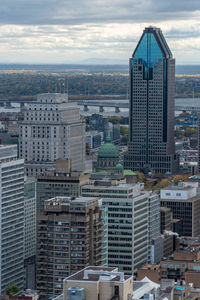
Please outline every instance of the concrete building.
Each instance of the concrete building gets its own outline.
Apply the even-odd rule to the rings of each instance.
[[[159,195],[152,192],[149,192],[148,203],[148,210],[149,214],[148,218],[149,224],[148,223],[149,241],[149,257],[148,262],[153,263],[159,263],[163,256],[163,237],[161,236],[160,225],[160,200],[158,196]]]
[[[82,196],[87,197],[98,197],[102,199],[103,205],[107,207],[108,211],[108,266],[113,267],[115,266],[127,274],[133,274],[137,269],[148,261],[149,251],[149,235],[148,231],[149,219],[149,208],[148,204],[149,198],[149,192],[144,192],[140,190],[140,186],[135,184],[124,184],[115,182],[105,181],[96,181],[94,184],[82,186]]]
[[[96,131],[89,131],[91,132],[86,132],[86,137],[85,139],[86,145],[87,143],[90,148],[90,149],[94,149],[100,147],[101,145],[101,143],[103,139],[103,133]]]
[[[96,130],[102,132],[103,132],[103,134],[104,140],[105,140],[108,134],[109,130],[109,123],[108,118],[101,116],[103,115],[96,114],[92,114],[92,115],[88,117],[89,125],[90,130]]]
[[[0,273],[0,295],[3,295],[6,286],[15,284],[21,288],[23,287],[24,281],[24,160],[17,157],[17,145],[0,145],[0,218],[0,266],[1,264]]]
[[[167,257],[173,253],[173,215],[171,209],[167,207],[160,207],[160,227],[161,233],[163,236],[163,257]]]
[[[45,94],[41,94],[37,96],[37,101],[35,102],[28,103],[24,112],[24,120],[20,123],[19,142],[19,151],[20,157],[24,158],[25,162],[26,176],[34,176],[44,172],[47,168],[53,164],[56,159],[61,158],[67,158],[72,160],[72,170],[80,171],[84,171],[85,153],[85,124],[80,118],[79,108],[76,104],[68,102],[68,94],[50,93]]]
[[[107,264],[107,228],[106,211],[101,205],[101,201],[96,198],[86,198],[80,197],[72,200],[68,197],[56,197],[45,202],[44,212],[38,216],[37,223],[37,289],[40,295],[40,299],[47,299],[58,295],[62,292],[63,284],[63,279],[90,264],[100,266]]]
[[[195,237],[200,235],[200,225],[199,221],[200,211],[200,195],[198,192],[198,188],[191,186],[185,186],[181,183],[177,186],[172,185],[166,188],[160,190],[160,196],[161,206],[170,208],[173,214],[173,218],[181,220],[180,232],[177,233],[181,236],[190,236]]]
[[[128,153],[125,157],[124,167],[133,171],[138,170],[147,173],[150,171],[156,172],[176,174],[179,166],[178,158],[175,153],[174,132],[174,100],[175,78],[175,61],[163,35],[159,28],[151,27],[147,27],[144,31],[130,61],[130,86],[129,93],[130,97],[129,108],[129,136]]]
[[[44,206],[44,201],[57,196],[76,197],[80,195],[81,186],[89,183],[90,174],[85,174],[82,172],[73,172],[71,169],[71,161],[66,159],[64,160],[56,160],[55,167],[48,171],[44,173],[37,176],[36,179],[37,203],[37,214],[42,213]]]
[[[132,299],[133,289],[133,276],[125,276],[123,272],[119,272],[117,268],[113,267],[98,267],[90,266],[68,277],[64,280],[63,291],[63,295],[57,299],[66,299],[70,300],[74,299],[83,300],[95,300],[102,299],[100,300],[116,299],[125,300]]]
[[[160,263],[156,265],[154,264],[150,265],[150,264],[144,266],[138,270],[137,275],[137,280],[140,280],[147,276],[151,280],[158,283],[162,281],[162,279],[169,280],[173,280],[178,283],[179,282],[185,282],[187,286],[191,284],[195,288],[200,288],[200,242],[199,238],[193,239],[195,238],[189,239],[185,238],[180,238],[180,249],[175,250],[172,256],[167,259],[163,259]]]
[[[37,292],[37,291],[29,289],[25,289],[27,290],[23,290],[13,295],[9,296],[9,299],[14,300],[38,300],[39,296]]]
[[[25,278],[24,287],[27,289],[34,289],[35,287],[35,267],[36,245],[36,198],[35,181],[30,179],[29,179],[25,181],[24,186],[24,260],[25,274]]]

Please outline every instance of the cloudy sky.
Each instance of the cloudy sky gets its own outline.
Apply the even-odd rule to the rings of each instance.
[[[200,0],[0,0],[0,63],[69,63],[85,61],[96,58],[102,60],[108,59],[126,63],[131,55],[142,32],[144,27],[150,25],[160,27],[164,34],[176,60],[177,64],[200,64]]]

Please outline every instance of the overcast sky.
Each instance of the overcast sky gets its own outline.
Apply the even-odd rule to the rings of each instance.
[[[161,27],[173,54],[176,59],[177,64],[200,64],[200,0],[0,0],[0,63],[70,63],[83,61],[90,58],[109,59],[128,63],[128,59],[131,55],[144,28],[149,25]]]

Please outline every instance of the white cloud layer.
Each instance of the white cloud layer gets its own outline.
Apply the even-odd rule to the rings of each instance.
[[[43,63],[63,63],[78,62],[90,58],[111,59],[122,60],[127,63],[145,26],[153,25],[161,28],[174,55],[178,64],[188,64],[193,63],[200,64],[200,0],[167,0],[111,0],[39,0],[1,0],[0,15],[0,62]]]

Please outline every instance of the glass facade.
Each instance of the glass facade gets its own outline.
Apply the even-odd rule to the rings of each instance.
[[[130,98],[129,111],[130,127],[128,153],[125,157],[125,167],[134,170],[145,172],[145,168],[152,171],[164,173],[168,172],[172,173],[176,173],[178,168],[178,161],[175,155],[174,136],[174,102],[175,62],[160,29],[151,27],[145,29],[143,34],[130,60]]]

